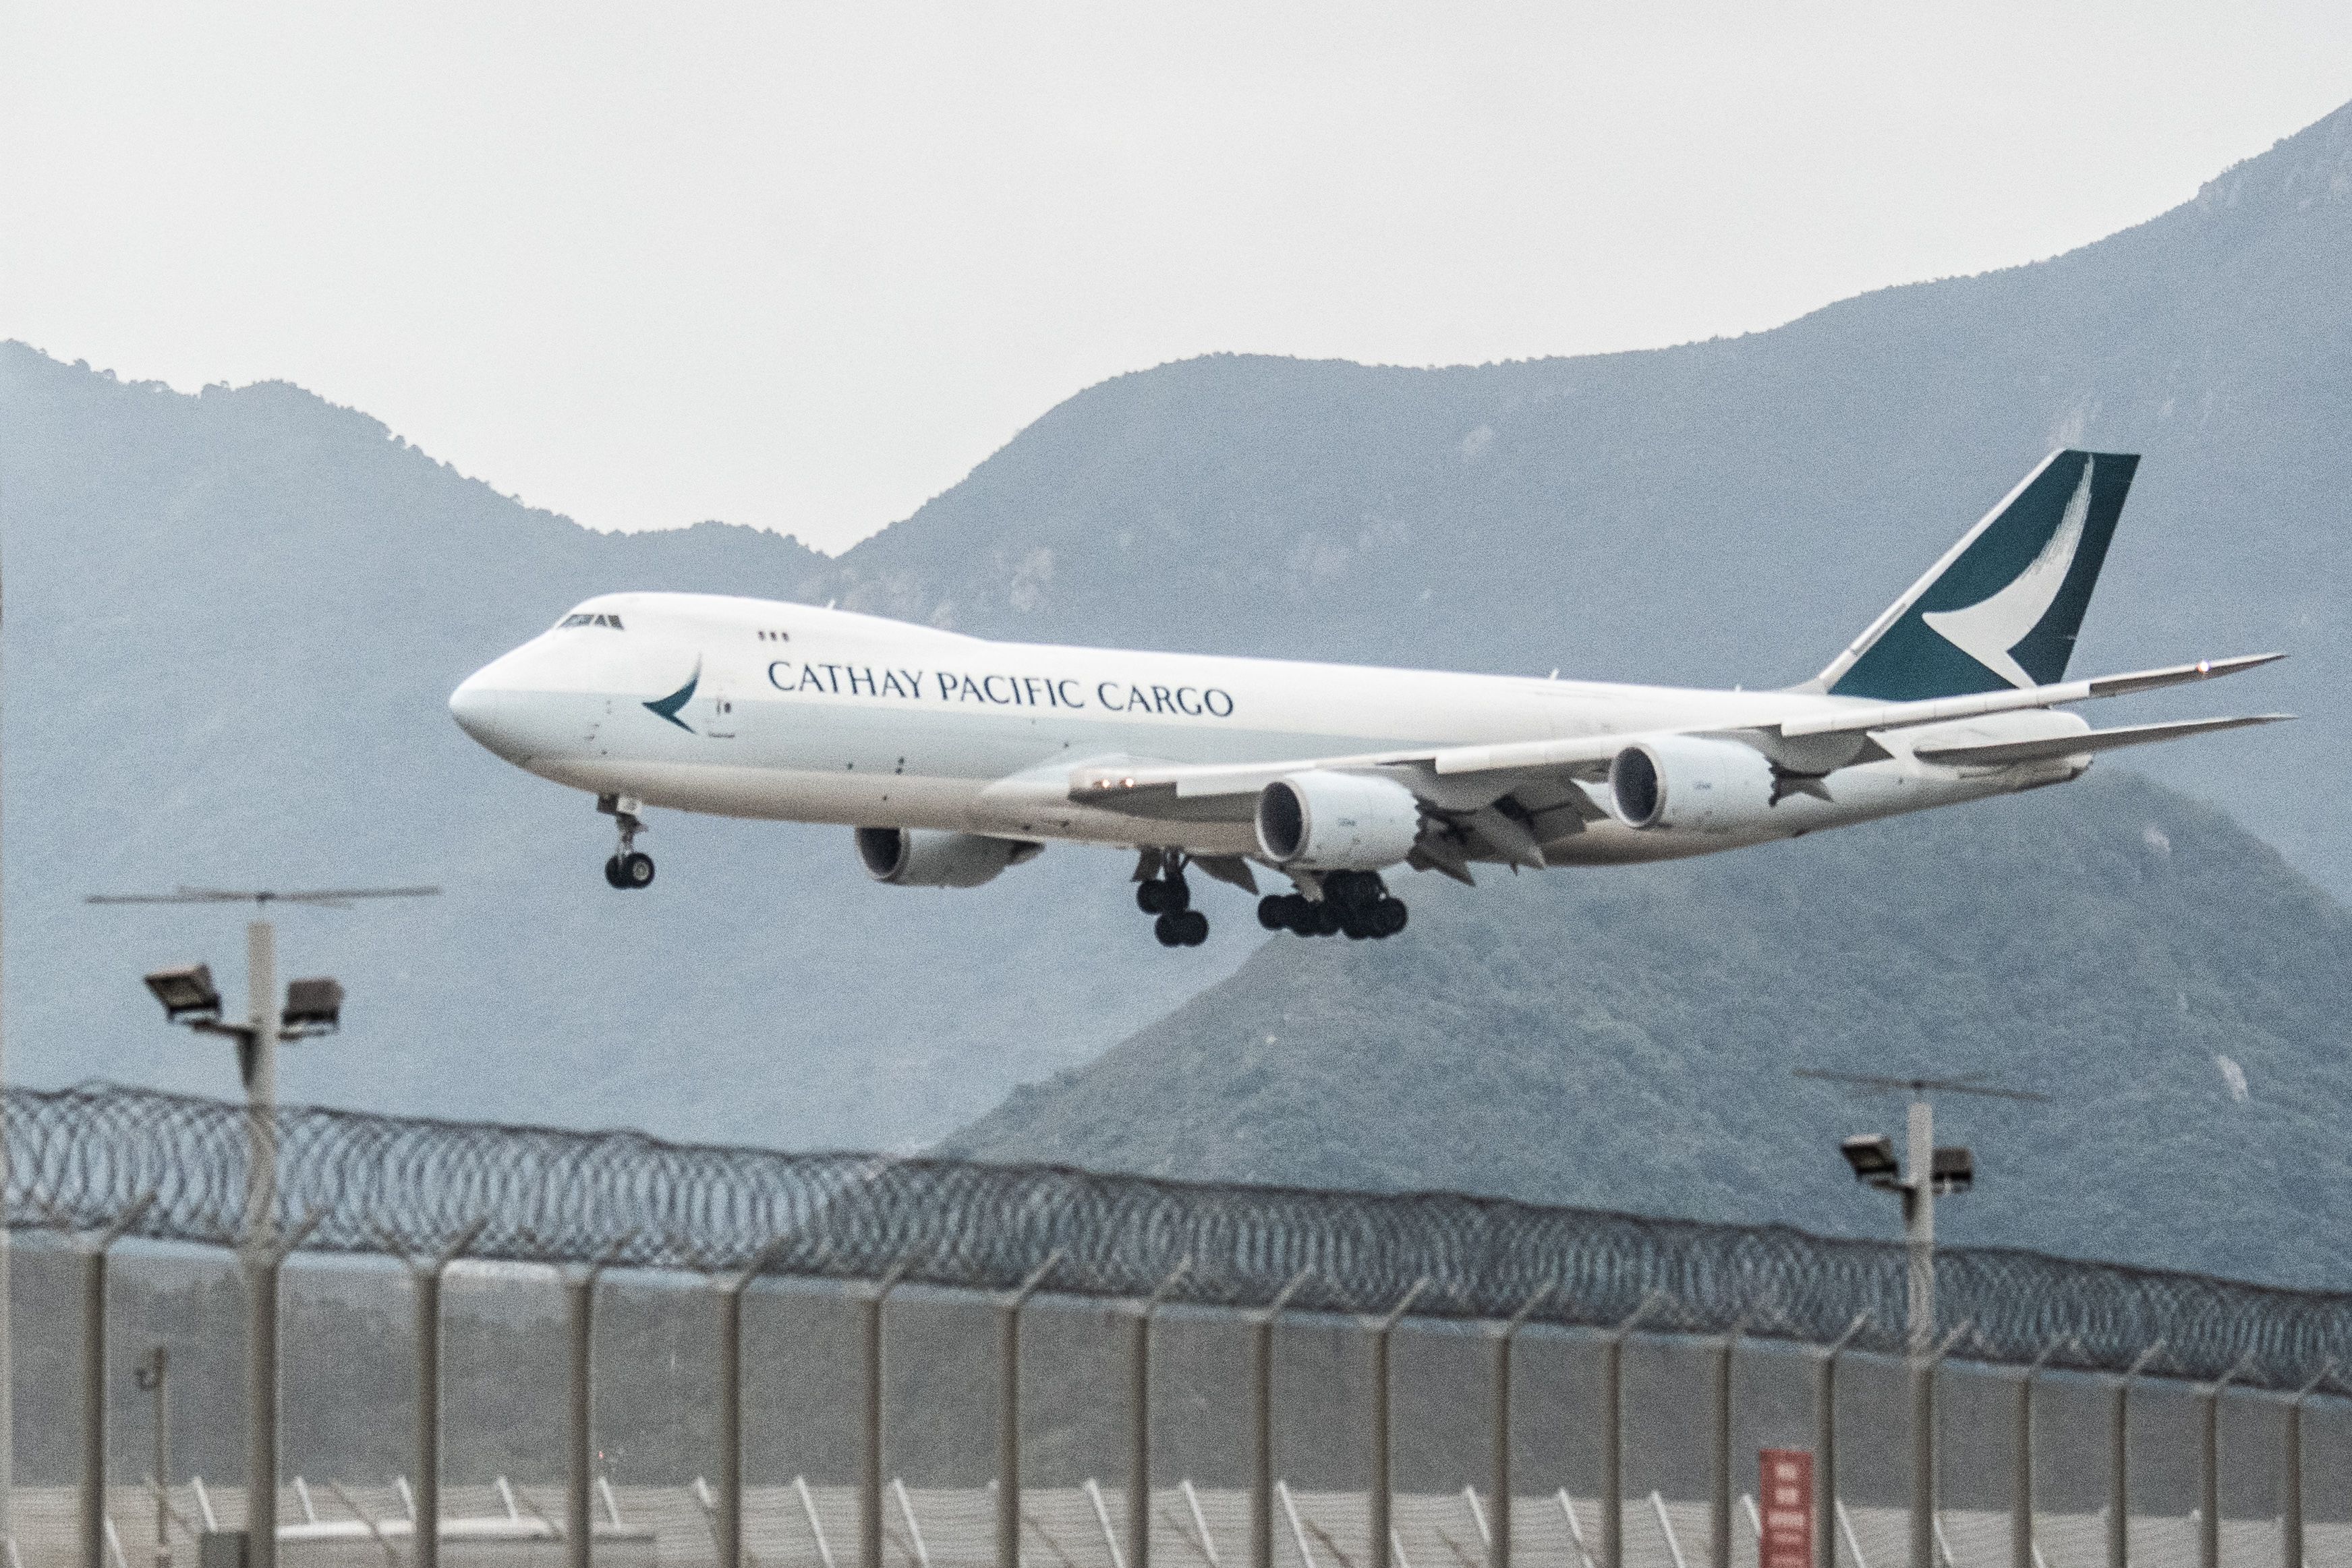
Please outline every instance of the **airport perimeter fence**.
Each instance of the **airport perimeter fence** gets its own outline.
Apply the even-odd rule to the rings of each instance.
[[[1908,1354],[1901,1246],[1466,1197],[1286,1190],[942,1160],[681,1146],[631,1134],[583,1134],[284,1108],[274,1122],[274,1183],[256,1183],[256,1128],[241,1106],[140,1090],[7,1092],[8,1217],[53,1240],[17,1251],[19,1478],[13,1530],[25,1568],[128,1568],[131,1552],[250,1524],[258,1568],[487,1560],[825,1568],[2168,1568],[2352,1563],[2351,1298],[1981,1248],[1939,1254],[1934,1354]],[[169,1344],[179,1412],[177,1452],[150,1458],[151,1408],[123,1351]],[[240,1379],[282,1297],[284,1444]],[[293,1479],[247,1505],[241,1478],[268,1469]],[[1770,1465],[1810,1477],[1775,1504]]]

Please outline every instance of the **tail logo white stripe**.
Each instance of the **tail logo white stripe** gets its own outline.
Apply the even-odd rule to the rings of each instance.
[[[2026,569],[1999,591],[1974,604],[1952,611],[1922,612],[1922,620],[1941,637],[2017,687],[2033,686],[2036,680],[2016,662],[2012,653],[2048,612],[2067,579],[2083,539],[2090,506],[2095,458],[2086,458],[2082,476],[2063,513],[2058,528]]]

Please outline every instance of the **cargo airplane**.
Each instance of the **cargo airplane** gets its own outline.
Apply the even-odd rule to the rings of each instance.
[[[2071,681],[2064,673],[2138,459],[2064,449],[2050,455],[1811,681],[1783,690],[1705,690],[1000,642],[839,610],[739,597],[629,591],[593,598],[463,682],[449,705],[466,733],[515,766],[592,795],[619,832],[604,874],[614,889],[646,888],[656,868],[636,842],[650,808],[850,826],[866,871],[891,885],[971,888],[1033,858],[1052,840],[1132,850],[1136,900],[1166,946],[1197,946],[1209,931],[1187,871],[1258,893],[1256,866],[1292,884],[1258,901],[1260,924],[1306,936],[1392,936],[1407,919],[1383,876],[1405,867],[1471,882],[1477,865],[1540,868],[1686,857],[2074,779],[2103,751],[2278,720],[2273,713],[2094,728],[2070,706],[2233,674],[2281,656],[2257,654]]]

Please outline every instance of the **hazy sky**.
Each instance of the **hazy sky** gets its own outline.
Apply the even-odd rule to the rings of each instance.
[[[2352,5],[44,5],[17,0],[0,16],[0,336],[178,387],[284,377],[357,408],[492,485],[600,528],[660,527],[714,517],[780,528],[835,549],[911,511],[1054,403],[1105,376],[1213,350],[1256,350],[1420,365],[1655,345],[1764,327],[1865,287],[2045,256],[2141,219],[2352,97]]]

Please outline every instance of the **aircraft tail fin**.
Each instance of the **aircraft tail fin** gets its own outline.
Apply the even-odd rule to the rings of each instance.
[[[1805,688],[1838,695],[1905,701],[2053,684],[2062,679],[2138,462],[2137,455],[2063,449],[2050,455]]]

